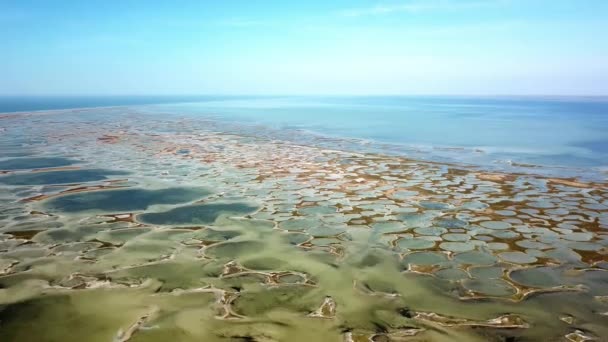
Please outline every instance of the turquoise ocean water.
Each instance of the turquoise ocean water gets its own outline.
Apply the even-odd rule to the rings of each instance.
[[[0,97],[0,112],[8,112],[87,107],[124,106],[155,115],[174,115],[210,119],[225,123],[227,128],[252,134],[266,134],[275,138],[365,151],[399,154],[415,158],[475,165],[494,170],[517,171],[521,170],[554,175],[605,178],[608,167],[608,98],[560,97],[437,97],[433,96],[403,97],[341,97],[237,96],[115,97]]]

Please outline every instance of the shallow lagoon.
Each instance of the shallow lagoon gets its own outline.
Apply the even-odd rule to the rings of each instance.
[[[220,215],[237,216],[242,216],[253,212],[258,209],[256,206],[248,205],[244,203],[212,203],[210,204],[204,204],[180,207],[175,208],[166,212],[154,213],[146,213],[138,216],[138,220],[144,223],[155,225],[190,225],[213,224]]]
[[[0,160],[0,170],[17,170],[30,169],[51,168],[67,166],[71,165],[77,162],[66,158],[56,157],[47,157],[43,158],[19,158]]]
[[[92,211],[120,212],[145,210],[152,205],[159,204],[176,204],[188,202],[201,198],[209,194],[207,190],[192,188],[169,188],[167,189],[150,190],[144,189],[124,189],[84,192],[73,194],[64,195],[51,199],[45,203],[45,207],[52,211],[69,212]]]
[[[0,183],[10,185],[35,185],[58,184],[66,184],[87,182],[105,180],[113,176],[124,176],[129,174],[128,172],[120,171],[97,169],[81,169],[77,170],[51,171],[46,172],[26,173],[13,174],[11,175],[0,177]]]
[[[484,171],[463,165],[424,162],[378,154],[364,154],[295,144],[258,135],[227,133],[222,123],[209,120],[141,114],[135,109],[89,109],[85,120],[76,112],[0,118],[5,129],[47,142],[36,145],[37,155],[26,159],[0,177],[0,341],[52,340],[123,341],[416,341],[579,341],[608,338],[608,186],[603,182]],[[64,168],[57,163],[41,163],[64,153],[67,160],[85,164],[87,169]],[[58,139],[67,131],[85,129],[89,134]],[[60,167],[42,172],[30,169]]]

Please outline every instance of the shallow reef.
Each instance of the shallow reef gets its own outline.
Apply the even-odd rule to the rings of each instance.
[[[342,149],[342,142],[319,137],[307,139],[307,144],[295,144],[208,119],[140,113],[134,109],[117,108],[37,113],[0,117],[0,124],[6,129],[0,161],[0,341],[12,341],[538,341],[608,340],[608,184],[604,182],[485,171],[468,166],[412,160],[397,156],[354,152]]]

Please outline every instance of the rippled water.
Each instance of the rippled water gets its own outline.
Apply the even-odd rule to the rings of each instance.
[[[559,341],[606,340],[608,332],[608,184],[599,177],[584,180],[542,175],[508,173],[462,163],[422,161],[380,151],[389,147],[361,145],[360,141],[311,134],[294,129],[240,124],[222,114],[215,118],[171,106],[146,106],[0,115],[0,341],[9,341],[401,341]]]
[[[265,97],[261,98],[232,99],[176,104],[164,104],[147,107],[152,112],[178,113],[258,126],[262,125],[273,128],[282,136],[286,130],[299,132],[291,139],[306,139],[301,133],[306,132],[323,136],[356,139],[358,144],[352,149],[358,151],[362,148],[375,151],[437,161],[466,163],[499,170],[519,171],[571,176],[606,177],[605,173],[608,168],[608,100],[604,98],[530,98],[502,97],[497,98],[443,97]]]

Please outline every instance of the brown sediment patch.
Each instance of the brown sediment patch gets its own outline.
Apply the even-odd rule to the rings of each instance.
[[[30,240],[37,234],[46,230],[26,230],[22,231],[10,231],[5,233],[10,234],[15,238],[19,239]]]
[[[474,174],[477,178],[481,180],[497,182],[513,181],[517,178],[514,174],[492,173],[474,173]]]
[[[596,233],[608,233],[608,230],[602,228],[600,224],[599,217],[594,217],[591,222],[587,221],[581,221],[579,220],[576,225],[583,231],[586,231]],[[579,215],[583,216],[587,216],[585,215],[579,214]]]
[[[114,244],[106,241],[102,241],[95,238],[95,239],[90,240],[87,242],[94,242],[99,243],[102,245],[98,248],[116,247],[120,247],[124,244]]]
[[[511,162],[511,165],[514,166],[518,167],[533,168],[541,168],[542,166],[534,164],[523,163]]]
[[[605,261],[606,262],[608,262],[608,248],[604,247],[597,251],[593,251],[577,250],[576,253],[580,255],[583,262],[589,264],[593,264]]]
[[[314,245],[309,241],[305,241],[305,242],[298,244],[298,247],[306,248],[307,249],[320,248],[320,247]]]
[[[197,226],[190,226],[188,227],[179,227],[180,230],[185,230],[196,231],[198,230],[205,229],[205,227]]]
[[[502,220],[501,216],[497,215],[493,215],[495,211],[508,209],[509,207],[518,206],[525,204],[525,202],[517,202],[510,200],[500,200],[500,201],[492,203],[488,203],[489,207],[480,213],[487,215],[491,215],[491,218],[497,220]],[[512,210],[515,211],[517,210]]]
[[[448,175],[457,176],[464,176],[469,174],[470,172],[469,170],[454,168],[448,168],[448,172],[447,173]]]
[[[29,214],[34,215],[36,215],[50,217],[56,216],[54,215],[40,211],[34,210],[29,212],[31,213]]]
[[[107,180],[104,180],[104,182],[110,184],[119,183],[123,183],[128,181],[128,179],[111,179]]]
[[[50,195],[38,195],[36,196],[30,197],[22,200],[22,202],[31,202],[43,200],[50,197],[48,196]]]
[[[254,181],[260,182],[260,183],[265,181],[267,179],[271,177],[267,175],[258,175],[255,179],[254,177]]]
[[[572,178],[570,179],[550,178],[547,180],[552,183],[569,186],[573,187],[584,188],[590,188],[591,186],[590,184],[581,182],[576,180]]]
[[[449,327],[460,326],[495,328],[506,329],[516,329],[529,328],[529,324],[520,317],[513,314],[508,314],[484,321],[477,321],[441,315],[433,312],[416,312],[413,318],[417,320],[436,323],[440,325]]]
[[[82,168],[78,166],[65,166],[63,167],[59,167],[43,168],[35,169],[30,172],[32,173],[36,173],[52,171],[63,171],[78,170]]]
[[[102,136],[97,138],[97,140],[103,143],[113,144],[117,143],[120,139],[120,137],[115,135],[110,135],[106,134]]]

